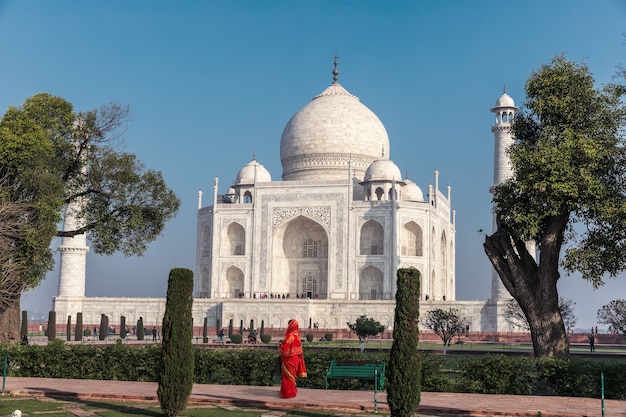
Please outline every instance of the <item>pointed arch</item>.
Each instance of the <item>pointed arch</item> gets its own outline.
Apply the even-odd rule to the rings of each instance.
[[[294,298],[298,295],[309,295],[313,298],[316,294],[320,298],[325,298],[328,290],[328,232],[320,223],[306,216],[299,215],[284,223],[274,231],[272,250],[272,264],[271,283],[269,292],[289,295]]]
[[[225,252],[224,255],[229,256],[238,256],[245,255],[245,235],[246,235],[244,227],[240,224],[236,222],[232,222],[227,226],[225,243],[223,252]]]
[[[244,275],[242,270],[235,266],[230,266],[226,271],[226,287],[227,287],[225,291],[228,297],[237,298],[244,292]]]
[[[422,230],[418,224],[412,221],[405,224],[402,229],[401,242],[401,254],[405,256],[422,256],[422,236],[423,238]]]
[[[383,295],[383,273],[377,268],[371,265],[361,269],[359,276],[359,299],[366,300],[370,300],[381,299]]]
[[[381,224],[373,220],[369,220],[364,223],[360,230],[360,240],[359,253],[362,255],[380,255],[384,254],[384,230]]]

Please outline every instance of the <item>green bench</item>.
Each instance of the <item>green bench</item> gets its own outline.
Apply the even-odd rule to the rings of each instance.
[[[377,392],[384,389],[385,367],[385,362],[376,363],[361,361],[340,361],[332,360],[329,368],[326,373],[325,382],[326,389],[328,389],[330,379],[369,379],[374,380],[374,410],[377,414]]]

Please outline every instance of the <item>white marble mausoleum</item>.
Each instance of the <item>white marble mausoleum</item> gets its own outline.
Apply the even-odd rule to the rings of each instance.
[[[471,330],[511,331],[500,313],[509,298],[496,274],[492,274],[492,294],[488,301],[457,301],[455,259],[455,213],[451,206],[451,187],[440,190],[438,172],[433,172],[433,184],[423,188],[408,179],[390,158],[393,149],[385,127],[376,115],[338,82],[336,61],[332,83],[296,112],[286,125],[280,139],[281,173],[270,173],[255,157],[237,171],[233,169],[233,181],[224,186],[215,177],[210,204],[205,206],[199,191],[193,322],[200,326],[206,316],[210,325],[233,323],[264,322],[265,327],[283,328],[292,317],[298,319],[304,328],[316,321],[322,329],[339,329],[363,314],[376,319],[389,328],[393,325],[397,269],[413,267],[421,272],[421,315],[430,309],[456,307],[471,321]],[[141,316],[148,325],[160,324],[166,299],[85,297],[85,262],[88,249],[84,236],[63,239],[59,291],[53,302],[58,318],[83,312],[83,323],[98,323],[102,314],[107,314],[111,324],[119,323],[120,315],[132,324]],[[495,139],[494,186],[512,175],[505,148],[511,144],[510,124],[517,108],[505,92],[491,110],[497,116],[492,130]],[[69,208],[65,220],[69,228],[73,221]]]

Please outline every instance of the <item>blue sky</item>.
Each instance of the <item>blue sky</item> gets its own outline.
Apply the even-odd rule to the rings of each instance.
[[[490,264],[482,249],[482,237],[476,230],[491,228],[491,197],[488,190],[493,180],[493,116],[490,110],[506,85],[507,93],[522,105],[524,84],[531,72],[558,54],[587,63],[599,84],[609,82],[619,63],[626,63],[626,3],[619,1],[527,1],[523,2],[469,1],[132,1],[0,1],[0,111],[20,104],[31,95],[44,91],[70,100],[78,111],[92,109],[111,102],[130,105],[133,117],[125,136],[127,150],[137,154],[149,167],[159,170],[183,202],[177,218],[167,224],[164,234],[141,258],[88,255],[86,292],[88,296],[165,296],[168,271],[174,267],[195,268],[197,190],[204,190],[204,205],[211,203],[213,177],[220,177],[220,192],[224,192],[254,153],[276,180],[281,178],[279,147],[281,132],[291,116],[331,83],[333,54],[339,54],[339,82],[379,116],[388,131],[391,143],[390,158],[424,190],[433,182],[433,171],[440,171],[440,187],[452,186],[452,204],[457,214],[457,299],[484,300],[490,296]],[[626,282],[623,276],[597,291],[575,276],[560,279],[560,294],[575,300],[579,327],[595,325],[596,310],[612,299],[626,297]],[[58,271],[54,270],[38,288],[22,296],[23,308],[47,313],[58,287]]]

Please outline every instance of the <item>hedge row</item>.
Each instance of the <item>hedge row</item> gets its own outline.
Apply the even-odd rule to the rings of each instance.
[[[422,391],[432,391],[507,394],[540,394],[600,398],[602,372],[605,380],[605,399],[626,399],[626,363],[596,361],[584,359],[571,360],[522,358],[488,354],[477,358],[457,358],[451,355],[446,356],[422,354]],[[160,349],[159,345],[133,346],[119,343],[102,347],[83,345],[67,345],[58,339],[45,346],[12,344],[0,346],[0,359],[8,357],[8,376],[140,381],[157,381],[156,371]],[[277,351],[248,348],[236,349],[215,349],[195,348],[195,383],[212,384],[272,386],[280,383],[280,375],[276,368],[278,356]],[[363,360],[363,355],[359,350],[323,349],[304,349],[308,378],[297,381],[299,387],[323,389],[325,385],[324,379],[330,360]],[[332,380],[331,389],[373,389],[372,382],[363,380]],[[369,361],[387,361],[390,353],[382,351],[365,354]]]

